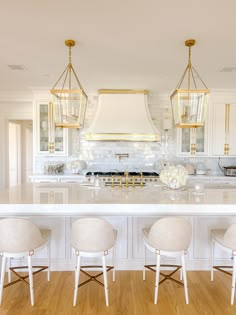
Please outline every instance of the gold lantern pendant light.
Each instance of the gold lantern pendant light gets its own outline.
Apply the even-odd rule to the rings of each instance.
[[[65,44],[69,49],[69,62],[62,74],[59,78],[56,83],[50,91],[52,95],[53,99],[53,110],[55,126],[65,128],[79,128],[83,127],[87,103],[87,96],[76,74],[71,61],[71,49],[75,44],[75,40],[66,40]]]
[[[190,150],[191,154],[196,154],[196,128],[204,126],[205,119],[208,105],[208,100],[210,91],[193,66],[191,62],[191,47],[195,45],[195,39],[190,39],[185,41],[185,45],[189,48],[189,55],[188,64],[175,90],[170,97],[173,113],[175,124],[177,128],[191,128]],[[182,84],[187,80],[187,88],[181,88]],[[201,83],[202,87],[200,90],[197,86],[197,81]]]
[[[193,66],[191,62],[191,47],[195,45],[195,39],[185,40],[185,44],[189,49],[189,55],[188,64],[175,90],[170,97],[172,106],[175,123],[177,128],[195,128],[199,127],[204,126],[204,124],[208,103],[208,98],[210,91],[197,72]],[[181,86],[184,81],[185,77],[187,77],[187,88],[181,88]],[[200,81],[203,87],[202,89],[197,89],[197,80]]]

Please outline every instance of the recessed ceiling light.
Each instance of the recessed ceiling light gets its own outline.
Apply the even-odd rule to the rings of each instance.
[[[15,64],[16,65],[8,65],[8,67],[12,70],[19,70],[20,71],[28,69],[23,65],[19,65]]]
[[[231,72],[236,71],[236,67],[225,67],[221,69],[220,72]]]

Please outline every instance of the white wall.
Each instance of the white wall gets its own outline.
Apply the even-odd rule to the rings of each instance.
[[[8,120],[18,120],[16,119],[24,120],[33,119],[32,93],[27,94],[20,91],[8,91],[6,92],[1,92],[0,95],[0,148],[1,152],[0,157],[0,189],[6,187],[8,183],[8,149],[7,151],[8,145]]]

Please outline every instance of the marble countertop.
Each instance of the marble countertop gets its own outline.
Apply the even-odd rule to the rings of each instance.
[[[144,216],[153,215],[236,215],[236,185],[228,186],[223,188],[206,186],[203,193],[196,193],[190,186],[184,190],[172,191],[166,190],[163,185],[155,184],[149,184],[144,187],[107,187],[83,186],[78,183],[30,183],[22,185],[16,186],[4,191],[0,191],[0,216],[21,215],[50,215],[57,216],[88,215],[140,215]]]

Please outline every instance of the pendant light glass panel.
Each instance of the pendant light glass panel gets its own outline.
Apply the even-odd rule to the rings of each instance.
[[[171,102],[173,111],[174,119],[176,127],[182,128],[186,128],[199,127],[204,125],[208,103],[209,90],[176,90],[171,97]]]
[[[55,124],[57,126],[69,128],[79,128],[83,127],[87,102],[87,97],[85,93],[81,90],[50,90],[53,97],[54,114]]]

